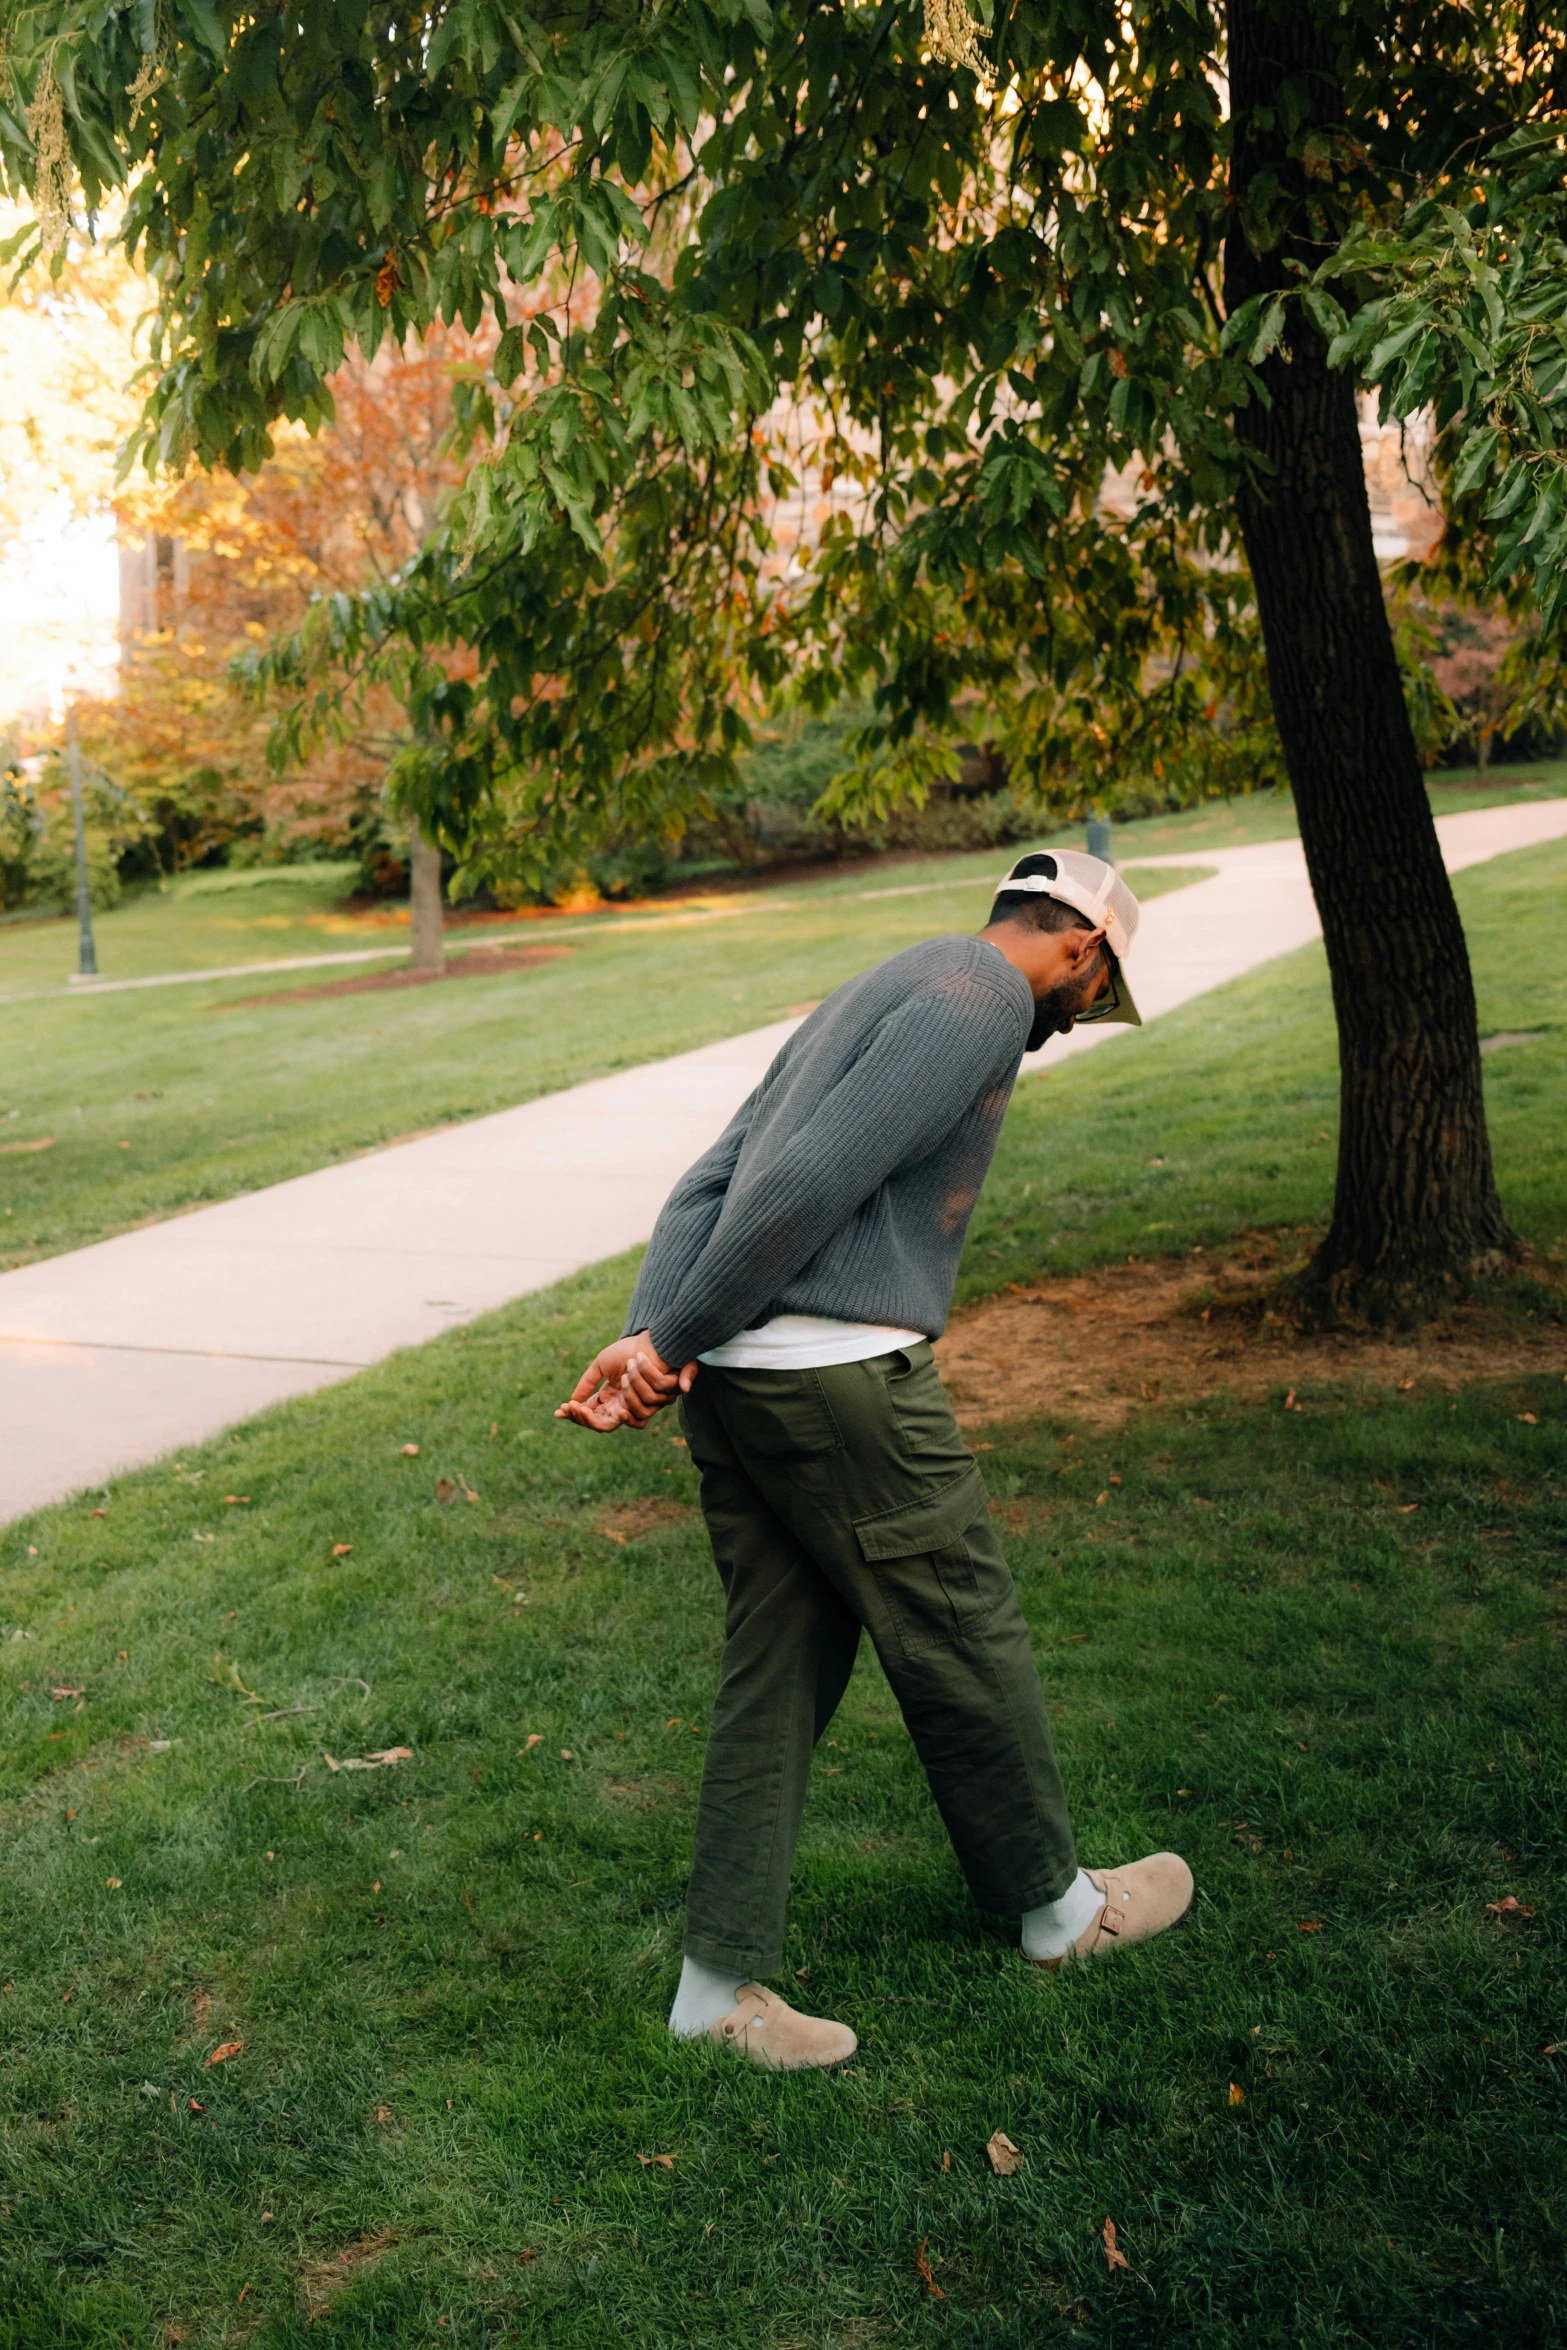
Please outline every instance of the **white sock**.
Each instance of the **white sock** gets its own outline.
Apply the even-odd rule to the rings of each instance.
[[[1023,1953],[1033,1961],[1062,1958],[1088,1927],[1104,1903],[1105,1895],[1080,1868],[1074,1881],[1057,1900],[1025,1912],[1020,1926]]]
[[[692,2037],[701,2035],[709,2025],[729,2014],[737,2003],[738,1986],[732,1969],[716,1970],[687,1955],[684,1959],[679,1983],[668,2021],[668,2029],[677,2036]]]

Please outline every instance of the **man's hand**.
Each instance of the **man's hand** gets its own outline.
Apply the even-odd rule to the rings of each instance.
[[[679,1393],[688,1392],[699,1368],[693,1361],[676,1372],[661,1360],[645,1331],[613,1343],[598,1354],[582,1374],[570,1399],[558,1408],[555,1417],[569,1419],[596,1432],[608,1433],[623,1425],[640,1427]]]

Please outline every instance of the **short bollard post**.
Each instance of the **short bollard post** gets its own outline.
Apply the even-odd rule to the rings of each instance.
[[[81,763],[73,715],[68,742],[68,757],[73,810],[79,946],[79,978],[97,977],[86,848]]]

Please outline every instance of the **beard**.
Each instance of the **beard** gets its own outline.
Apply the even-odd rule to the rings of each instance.
[[[1080,982],[1074,985],[1060,985],[1036,1000],[1034,1018],[1025,1049],[1030,1052],[1037,1051],[1053,1036],[1064,1031],[1068,1024],[1084,1008],[1085,986]]]

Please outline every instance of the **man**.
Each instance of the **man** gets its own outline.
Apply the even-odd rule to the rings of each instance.
[[[1140,910],[1111,865],[1061,850],[1024,856],[1001,884],[984,930],[920,943],[843,985],[797,1029],[718,1141],[679,1181],[658,1219],[620,1340],[597,1356],[558,1415],[600,1431],[641,1423],[677,1396],[726,1601],[726,1640],[699,1801],[683,1967],[669,2028],[741,2047],[758,2063],[785,2068],[843,2063],[857,2046],[847,2026],[794,2012],[758,1982],[780,1966],[788,1882],[813,1753],[847,1686],[863,1626],[875,1643],[976,1902],[1020,1918],[1024,1957],[1049,1968],[1146,1938],[1177,1922],[1192,1901],[1191,1871],[1172,1853],[1092,1874],[1079,1868],[1028,1631],[988,1513],[984,1486],[939,1382],[929,1344],[944,1328],[964,1237],[1024,1052],[1088,1019],[1141,1023],[1123,969]]]

